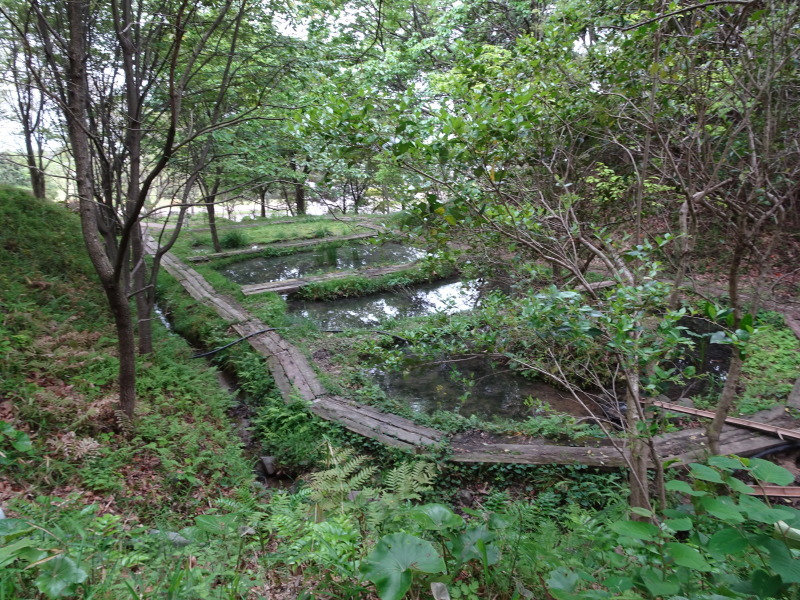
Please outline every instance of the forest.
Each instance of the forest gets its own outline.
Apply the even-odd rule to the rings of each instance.
[[[800,598],[800,3],[771,0],[309,0],[301,2],[230,0],[0,0],[0,483],[0,600],[59,598],[497,600]]]

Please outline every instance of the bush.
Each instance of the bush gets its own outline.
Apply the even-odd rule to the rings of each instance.
[[[226,232],[221,238],[220,243],[221,247],[225,249],[235,249],[245,247],[248,243],[248,239],[246,235],[240,231],[236,230]]]

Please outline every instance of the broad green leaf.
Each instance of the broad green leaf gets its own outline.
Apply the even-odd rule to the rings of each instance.
[[[73,586],[86,580],[88,574],[78,566],[76,562],[67,556],[60,555],[40,565],[39,574],[35,581],[36,587],[49,598],[59,598],[71,592]]]
[[[677,542],[666,543],[664,547],[668,555],[671,556],[677,565],[686,567],[694,570],[703,572],[710,571],[711,567],[699,551],[685,544]]]
[[[771,575],[760,569],[753,572],[750,582],[754,593],[761,598],[771,598],[776,597],[783,587],[780,575]]]
[[[769,554],[768,564],[781,578],[784,583],[800,583],[800,561],[792,555],[791,551],[786,544],[782,541],[767,538],[760,541]]]
[[[405,533],[399,533],[383,537],[362,564],[361,569],[364,578],[374,583],[381,600],[400,600],[410,588],[412,580],[412,570],[428,573],[439,573],[445,569],[445,564],[430,542]]]
[[[29,522],[21,519],[9,518],[4,519],[0,519],[0,537],[12,535],[17,535],[31,531],[34,529]]]
[[[708,464],[711,466],[730,471],[745,468],[743,464],[739,459],[727,456],[712,456],[707,459]]]
[[[427,504],[409,512],[409,516],[422,526],[425,530],[440,530],[456,528],[463,526],[464,522],[463,518],[456,514],[449,507],[439,504]]]
[[[792,510],[787,507],[770,507],[758,498],[750,496],[743,496],[740,501],[740,505],[750,519],[761,523],[772,524],[791,518],[792,514]]]
[[[676,578],[670,577],[665,578],[663,573],[659,570],[652,567],[644,567],[639,570],[639,575],[648,591],[654,596],[672,596],[678,593],[680,589],[680,585]]]
[[[716,483],[724,483],[719,473],[714,469],[705,465],[693,463],[689,465],[693,477],[705,481]]]
[[[671,480],[665,483],[665,489],[698,497],[708,495],[705,491],[694,490],[687,482],[679,480]]]
[[[707,543],[707,548],[709,552],[719,555],[735,555],[740,553],[746,549],[749,545],[748,541],[737,529],[731,528],[726,528],[718,531],[711,537]]]
[[[610,528],[618,534],[636,539],[651,541],[657,538],[659,531],[657,527],[650,523],[629,520],[612,523]]]
[[[734,491],[739,493],[746,494],[752,493],[755,490],[740,480],[732,476],[727,476],[725,479],[725,483]]]
[[[668,519],[664,521],[665,525],[675,531],[688,531],[693,528],[693,524],[691,518],[685,517],[687,518],[673,519]]]
[[[754,458],[750,460],[751,474],[757,479],[778,485],[786,486],[794,483],[794,475],[784,468],[762,459]]]
[[[485,546],[489,566],[497,563],[499,559],[499,551],[495,546],[491,544],[495,537],[485,526],[469,527],[469,528],[454,541],[453,548],[453,553],[463,564],[474,559],[481,560],[483,557],[479,545],[480,542]]]
[[[546,581],[547,586],[554,591],[573,592],[575,588],[580,580],[580,576],[573,571],[564,567],[559,567],[551,572]]]
[[[715,498],[711,497],[704,497],[699,500],[701,506],[710,514],[728,523],[740,523],[744,520],[741,509],[726,497],[719,497]],[[721,499],[726,498],[726,500]]]
[[[20,557],[20,553],[22,549],[34,546],[35,544],[34,540],[29,538],[25,538],[10,544],[8,544],[0,548],[0,567],[6,566],[15,560]]]

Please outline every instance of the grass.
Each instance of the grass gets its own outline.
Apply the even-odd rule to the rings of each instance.
[[[343,222],[327,217],[296,217],[277,219],[281,223],[272,223],[270,219],[227,224],[217,223],[221,242],[225,236],[238,232],[244,240],[243,244],[231,248],[241,247],[248,244],[267,244],[284,241],[301,240],[309,240],[368,232],[369,230],[355,223]],[[206,232],[184,230],[172,250],[178,257],[185,258],[189,256],[213,252],[210,235]],[[253,224],[252,227],[231,229],[232,225]]]
[[[64,597],[83,579],[95,598],[129,597],[125,581],[135,588],[166,590],[176,578],[187,576],[184,566],[188,554],[148,531],[178,529],[194,523],[194,518],[218,502],[249,493],[253,473],[227,415],[234,399],[219,387],[214,370],[189,358],[193,352],[182,339],[155,324],[155,354],[138,359],[137,414],[133,427],[117,418],[117,361],[113,324],[82,243],[78,218],[61,206],[36,200],[28,194],[0,187],[0,313],[0,455],[11,462],[0,466],[0,503],[9,518],[0,536],[9,536],[9,528],[22,527],[11,539],[30,540],[42,557],[60,557],[24,570],[28,554],[0,568],[0,594],[3,598],[56,597],[46,585],[64,585]],[[203,560],[220,561],[221,547],[198,549]],[[187,590],[177,598],[200,597]],[[29,520],[43,529],[24,529]],[[189,574],[197,585],[200,571]],[[49,591],[40,597],[33,588]],[[206,582],[209,589],[217,575]]]

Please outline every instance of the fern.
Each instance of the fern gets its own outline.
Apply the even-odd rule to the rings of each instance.
[[[355,454],[353,450],[348,448],[334,448],[328,441],[328,468],[311,475],[310,487],[312,491],[310,498],[322,512],[338,507],[344,511],[346,502],[356,495],[371,497],[377,496],[377,492],[370,488],[365,488],[366,484],[374,477],[376,470],[375,466],[366,465],[367,457]]]
[[[395,503],[421,499],[420,493],[432,489],[432,484],[438,472],[436,465],[420,461],[418,462],[406,462],[388,472],[385,478],[385,485]],[[389,495],[384,491],[384,497]]]

